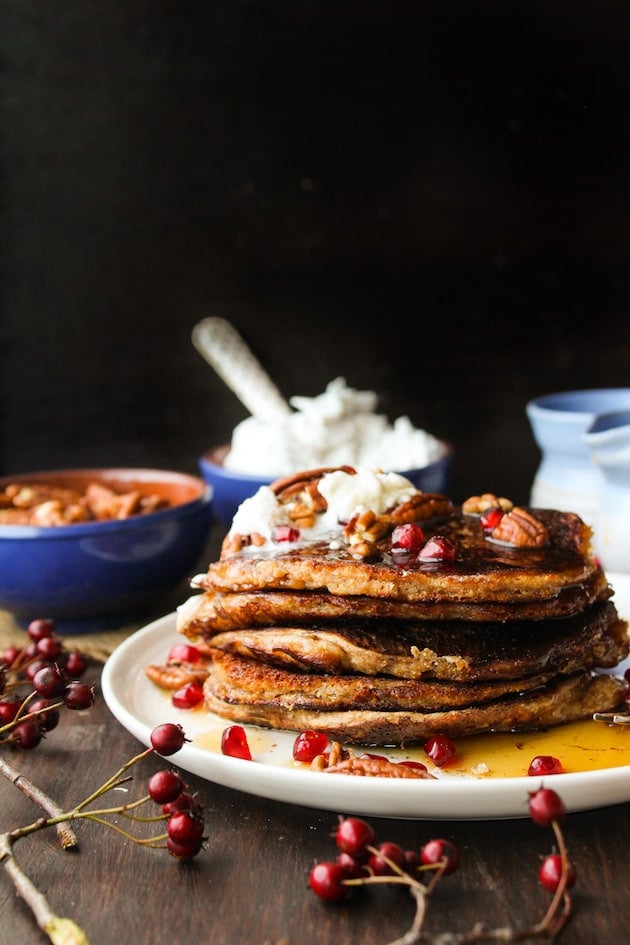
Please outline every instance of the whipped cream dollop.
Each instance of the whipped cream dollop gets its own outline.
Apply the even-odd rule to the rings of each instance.
[[[354,514],[368,509],[378,514],[382,514],[417,495],[419,491],[406,477],[394,472],[385,473],[358,466],[355,474],[337,470],[324,474],[318,484],[318,491],[326,501],[327,510],[316,515],[314,526],[300,529],[302,541],[329,540],[342,531],[344,524],[350,520]],[[230,534],[246,535],[257,534],[268,542],[273,541],[275,530],[280,526],[293,526],[290,513],[294,503],[290,502],[281,503],[269,486],[261,486],[255,494],[241,503],[231,525]]]
[[[294,412],[265,421],[250,416],[234,427],[230,449],[223,464],[233,471],[276,478],[307,469],[348,464],[391,470],[408,470],[424,466],[440,458],[445,452],[444,443],[425,431],[414,427],[408,416],[401,416],[392,423],[384,415],[376,413],[378,398],[374,391],[359,391],[348,387],[345,378],[337,377],[328,384],[324,392],[316,397],[294,396],[289,401]]]

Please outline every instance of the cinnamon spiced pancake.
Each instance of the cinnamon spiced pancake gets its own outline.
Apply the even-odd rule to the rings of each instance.
[[[489,494],[471,497],[458,508],[447,496],[422,493],[399,474],[342,468],[307,471],[262,488],[239,508],[217,560],[192,583],[202,591],[179,608],[178,632],[204,646],[205,706],[225,719],[288,729],[317,728],[337,739],[371,745],[412,743],[441,732],[453,735],[538,729],[623,706],[628,682],[607,673],[630,653],[627,623],[619,617],[606,576],[591,550],[591,530],[575,513],[515,506],[509,500]],[[147,667],[149,677],[167,687],[168,667]]]

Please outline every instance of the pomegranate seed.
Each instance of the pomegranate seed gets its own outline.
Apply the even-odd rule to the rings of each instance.
[[[547,826],[553,821],[561,821],[567,812],[564,803],[560,797],[553,789],[546,788],[542,788],[530,796],[529,801],[529,811],[532,818],[536,823],[542,826]]]
[[[198,705],[203,699],[203,687],[197,682],[189,682],[172,694],[171,699],[172,705],[178,708],[185,709],[191,709]]]
[[[456,560],[456,550],[455,546],[450,540],[445,537],[437,535],[428,540],[421,550],[418,553],[418,559],[425,561],[443,561],[450,562]]]
[[[167,657],[169,661],[177,661],[191,663],[195,663],[199,660],[201,655],[199,649],[191,644],[181,643],[177,643],[172,646]]]
[[[454,742],[447,735],[442,734],[430,737],[424,744],[424,751],[438,767],[444,766],[456,753],[456,747]]]
[[[182,748],[187,739],[181,726],[173,723],[163,723],[152,730],[150,738],[151,744],[154,750],[159,754],[163,756],[168,756],[174,754]]]
[[[367,847],[373,844],[375,839],[375,834],[371,826],[362,819],[355,817],[347,817],[340,822],[335,834],[336,845],[341,852],[347,853],[359,862],[366,862],[370,854]]]
[[[557,889],[561,882],[563,869],[562,858],[559,854],[549,854],[543,861],[540,866],[538,875],[540,883],[551,892],[554,893]],[[574,886],[577,876],[575,868],[571,862],[567,860],[566,889],[570,888]]]
[[[429,841],[423,846],[420,852],[420,860],[423,865],[436,865],[446,861],[446,865],[444,868],[444,875],[454,872],[458,868],[460,860],[457,848],[449,841],[445,839],[437,838]]]
[[[415,523],[405,523],[394,528],[392,532],[391,541],[393,553],[417,553],[423,545],[425,541],[424,534],[420,526]]]
[[[541,755],[533,758],[529,766],[528,771],[528,776],[537,776],[564,773],[563,765],[558,758],[550,755]]]
[[[494,507],[488,509],[481,514],[480,519],[480,523],[484,531],[489,532],[493,531],[498,525],[504,514],[503,510],[498,507]]]
[[[328,738],[325,733],[307,730],[300,733],[295,739],[292,752],[294,760],[302,762],[312,762],[314,758],[323,753],[328,746]]]
[[[278,525],[274,527],[272,535],[272,541],[277,543],[286,542],[294,542],[299,540],[300,536],[300,531],[295,527],[288,525]]]
[[[240,758],[246,760],[253,760],[244,728],[239,725],[232,725],[223,730],[221,742],[221,749],[222,753],[231,757]]]
[[[338,863],[322,861],[313,867],[309,875],[309,884],[311,889],[319,898],[329,901],[340,901],[348,897],[350,893],[350,887],[343,884],[348,875],[343,866]]]

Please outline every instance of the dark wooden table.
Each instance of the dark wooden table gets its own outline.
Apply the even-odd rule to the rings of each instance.
[[[44,831],[16,843],[17,858],[59,914],[73,918],[85,929],[91,945],[146,945],[279,945],[386,945],[406,930],[413,916],[413,902],[406,890],[384,886],[361,890],[345,905],[323,904],[308,888],[308,872],[314,861],[335,857],[331,833],[337,821],[337,813],[266,800],[186,775],[186,781],[206,806],[207,847],[192,863],[179,863],[164,851],[141,848],[96,823],[78,824],[79,850],[62,852],[52,829]],[[441,884],[430,907],[427,931],[468,930],[475,924],[525,926],[542,917],[550,896],[537,882],[538,862],[552,849],[552,833],[527,819],[465,822],[454,819],[440,822],[369,818],[378,836],[417,849],[430,837],[442,836],[454,841],[461,853],[461,868]],[[628,939],[627,872],[630,826],[628,804],[569,815],[563,830],[578,873],[573,914],[560,940],[575,945],[625,945]],[[35,751],[8,754],[7,760],[69,809],[139,751],[140,745],[112,716],[99,692],[100,666],[92,666],[88,677],[98,690],[95,706],[86,712],[65,713],[58,728]],[[47,941],[4,873],[0,874],[0,945],[38,945]],[[39,811],[16,787],[0,777],[0,814],[3,830],[28,823],[39,817]],[[138,764],[128,795],[115,791],[113,804],[143,792],[146,777],[169,762],[176,766],[176,755],[167,761],[150,756]]]

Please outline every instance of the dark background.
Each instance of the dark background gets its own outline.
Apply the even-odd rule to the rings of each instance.
[[[0,474],[90,464],[163,466],[195,472],[201,451],[227,439],[246,411],[191,345],[191,328],[202,317],[221,314],[234,322],[286,395],[319,393],[338,374],[359,389],[375,389],[390,420],[406,412],[416,424],[454,442],[457,452],[451,491],[457,501],[473,492],[495,491],[524,501],[539,458],[524,411],[528,398],[551,390],[630,384],[630,192],[630,9],[626,2],[349,2],[221,0],[129,0],[3,0],[0,10],[1,100],[1,385]]]

